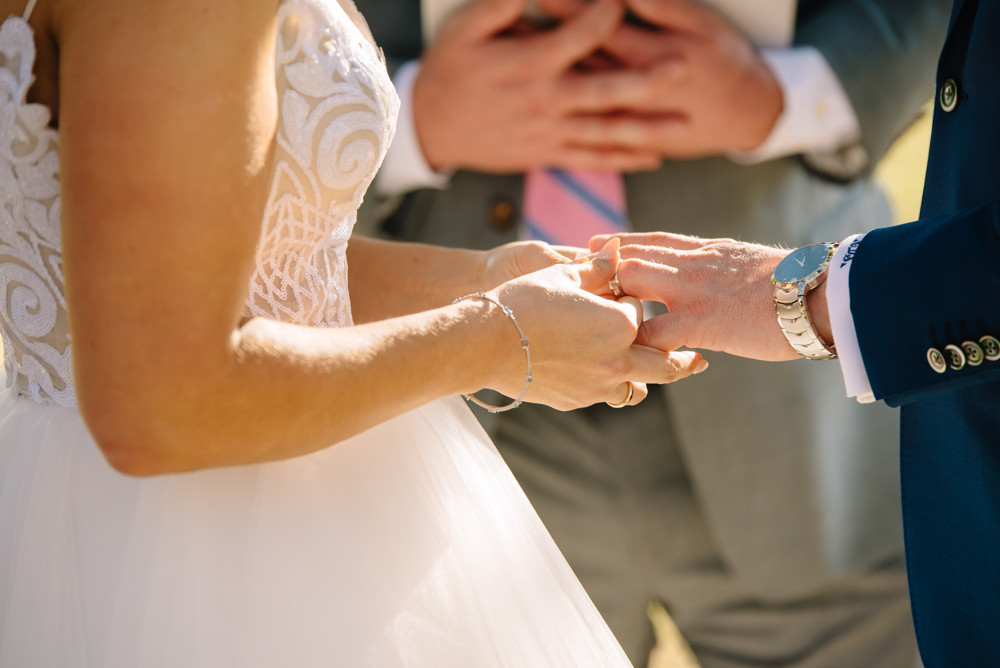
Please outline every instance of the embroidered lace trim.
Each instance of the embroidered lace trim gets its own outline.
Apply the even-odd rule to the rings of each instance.
[[[265,211],[262,234],[247,302],[249,314],[316,326],[344,326],[351,323],[347,281],[346,249],[358,208],[391,140],[399,102],[377,49],[343,11],[314,0],[284,4],[279,13],[276,69],[280,109],[275,174]]]
[[[37,402],[71,405],[75,402],[71,369],[71,352],[61,262],[58,133],[49,127],[50,113],[46,106],[26,102],[35,56],[33,32],[25,19],[10,16],[0,27],[0,126],[3,140],[0,144],[0,291],[0,328],[3,338],[4,360],[8,384]]]

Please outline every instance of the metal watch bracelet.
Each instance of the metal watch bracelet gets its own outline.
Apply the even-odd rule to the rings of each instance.
[[[779,326],[786,339],[795,351],[804,357],[815,360],[825,360],[837,357],[835,347],[826,343],[817,332],[809,314],[806,300],[808,292],[825,281],[830,263],[838,244],[814,244],[799,250],[806,250],[822,246],[826,248],[825,260],[813,271],[783,283],[773,276],[775,309]],[[801,266],[804,261],[796,259]]]

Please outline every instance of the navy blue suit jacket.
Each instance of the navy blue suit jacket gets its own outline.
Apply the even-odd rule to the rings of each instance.
[[[867,373],[876,396],[902,408],[901,454],[904,525],[913,614],[922,656],[927,667],[1000,665],[1000,359],[937,373],[927,361],[927,351],[991,335],[1000,338],[1000,0],[956,0],[938,71],[938,92],[920,221],[867,234],[850,267],[851,308]],[[948,112],[939,93],[951,79],[957,87],[957,104]]]

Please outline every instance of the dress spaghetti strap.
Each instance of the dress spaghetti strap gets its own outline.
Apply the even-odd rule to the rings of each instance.
[[[28,0],[27,4],[22,17],[26,21],[28,21],[33,10],[36,4],[37,0]]]

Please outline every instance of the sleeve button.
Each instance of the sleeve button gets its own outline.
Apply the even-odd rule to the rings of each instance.
[[[993,336],[989,335],[985,335],[979,339],[979,343],[983,350],[985,358],[990,361],[995,361],[1000,359],[1000,340]]]
[[[953,344],[950,344],[945,347],[945,354],[948,360],[948,366],[953,370],[960,370],[966,366],[966,358],[964,353],[961,348]]]
[[[516,211],[512,202],[505,198],[498,198],[490,202],[487,216],[490,226],[497,231],[503,231],[512,227],[516,221]]]
[[[942,110],[946,112],[950,112],[956,108],[958,101],[958,85],[954,79],[948,78],[942,84],[939,93],[939,103]]]
[[[947,363],[942,353],[937,348],[932,347],[927,350],[926,358],[931,368],[938,373],[944,373],[947,369]]]
[[[977,366],[981,364],[985,358],[983,348],[977,343],[974,341],[968,340],[961,343],[961,348],[965,355],[967,364],[970,366]]]

